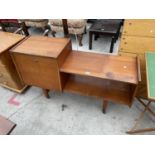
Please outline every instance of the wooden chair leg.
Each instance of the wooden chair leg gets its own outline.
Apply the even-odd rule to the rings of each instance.
[[[102,109],[102,111],[105,115],[106,111],[108,105],[108,101],[107,100],[103,100]]]
[[[50,98],[49,93],[48,95],[49,90],[45,89],[43,89],[43,92],[46,98]]]
[[[86,25],[85,27],[84,34],[88,33],[87,32]]]
[[[82,43],[83,34],[78,34],[77,37],[78,37],[79,45],[80,46],[84,45]]]
[[[111,42],[110,49],[110,53],[114,52],[113,51],[113,49],[115,41],[115,37],[113,35]]]
[[[25,35],[28,36],[29,36],[28,28],[23,21],[22,26],[22,28]]]
[[[51,31],[53,37],[57,37],[55,36],[56,32],[55,31]]]

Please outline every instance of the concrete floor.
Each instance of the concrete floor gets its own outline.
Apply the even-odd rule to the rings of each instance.
[[[139,115],[143,108],[137,101],[134,101],[132,108],[129,108],[126,106],[113,103],[110,103],[107,110],[107,114],[103,114],[101,111],[101,106],[102,100],[97,99],[92,97],[81,96],[76,94],[66,93],[61,94],[56,92],[50,92],[50,99],[47,99],[44,97],[41,89],[36,87],[32,87],[23,94],[16,94],[16,93],[1,87],[0,88],[0,114],[8,118],[17,124],[16,128],[13,130],[12,134],[19,135],[25,135],[48,134],[96,134],[94,135],[103,134],[123,134],[132,127],[135,121]],[[83,39],[83,47],[77,47],[75,36],[72,36],[73,49],[83,50],[93,52],[106,53],[108,54],[110,43],[110,38],[100,38],[96,41],[93,41],[93,50],[89,51],[88,48],[88,32]],[[155,122],[148,113],[144,118],[142,123],[139,127],[153,127]],[[31,32],[33,34],[39,34],[42,32],[40,30],[32,29]],[[117,54],[119,44],[118,40],[114,49],[114,54]],[[61,37],[63,35],[58,33],[57,37]],[[64,109],[62,109],[62,105],[66,105]],[[155,134],[155,132],[150,133],[145,134]],[[11,102],[10,101],[11,98],[13,98]]]

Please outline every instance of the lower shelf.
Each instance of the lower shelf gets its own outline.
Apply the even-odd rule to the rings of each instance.
[[[99,98],[105,99],[118,103],[124,104],[130,106],[131,106],[132,102],[131,85],[131,84],[114,81],[91,77],[85,76],[75,75],[69,74],[68,80],[65,85],[64,87],[64,91],[76,93],[83,95],[89,96],[93,96]]]

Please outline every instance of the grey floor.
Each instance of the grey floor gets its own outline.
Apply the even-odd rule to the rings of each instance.
[[[107,114],[103,114],[101,111],[102,100],[97,99],[92,97],[81,96],[76,94],[66,93],[61,94],[56,92],[50,92],[50,99],[47,99],[44,97],[41,89],[36,87],[32,87],[23,94],[17,94],[14,92],[6,89],[0,86],[0,115],[3,115],[17,124],[16,128],[13,130],[12,134],[19,135],[25,135],[48,134],[96,134],[126,134],[125,132],[131,128],[139,115],[143,108],[135,99],[132,108],[114,103],[110,103],[107,110]],[[84,50],[84,51],[104,53],[109,54],[110,38],[106,38],[100,37],[97,41],[93,41],[93,50],[89,51],[88,48],[88,33],[84,35],[82,47],[78,47],[75,36],[71,36],[72,39],[73,49]],[[151,116],[147,113],[144,118],[142,123],[139,127],[153,127],[155,122]],[[41,30],[33,29],[30,30],[33,35],[41,33]],[[117,54],[119,45],[119,41],[117,41],[114,50],[113,54]],[[63,36],[61,33],[56,36],[59,37]],[[145,134],[155,134],[155,132],[150,133]],[[66,107],[63,109],[63,105]]]

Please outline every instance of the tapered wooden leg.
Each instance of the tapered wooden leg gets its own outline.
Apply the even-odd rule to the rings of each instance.
[[[46,98],[50,98],[49,93],[48,95],[49,90],[45,89],[43,89],[43,92]]]
[[[107,100],[103,100],[102,111],[105,115],[106,111],[108,105],[108,101]]]
[[[51,32],[53,37],[57,37],[55,35],[56,33],[57,32],[53,31]]]

